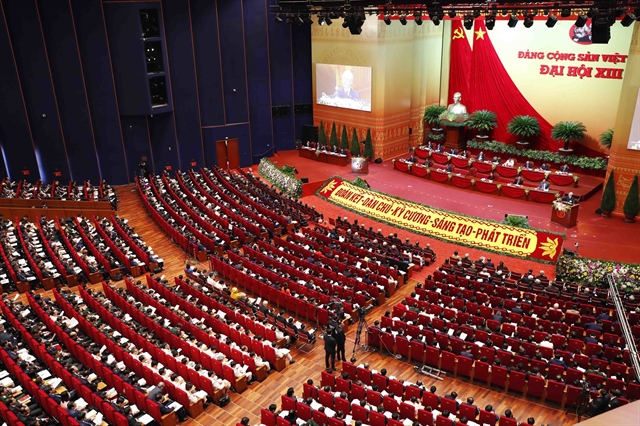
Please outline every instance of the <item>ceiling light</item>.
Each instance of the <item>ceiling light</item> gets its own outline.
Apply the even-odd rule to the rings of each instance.
[[[282,17],[278,14],[276,14],[275,19],[276,22],[278,23],[282,23],[283,21]]]
[[[330,26],[332,23],[332,19],[328,16],[325,17],[325,22],[327,26]]]
[[[312,20],[310,15],[308,15],[303,19],[304,23],[306,23],[310,25],[312,25],[314,21]]]
[[[476,18],[480,17],[481,16],[481,12],[480,9],[474,9],[473,13],[473,17]]]
[[[489,30],[493,30],[494,27],[496,22],[496,16],[494,15],[490,15],[485,18],[485,24],[487,29]]]
[[[558,19],[556,15],[549,15],[546,24],[547,27],[552,28],[555,26],[558,21]]]
[[[524,21],[523,25],[527,28],[531,28],[533,26],[534,22],[533,16],[532,15],[528,15],[524,17]]]
[[[318,15],[318,24],[322,26],[323,25],[325,24],[325,17],[322,15]]]
[[[585,25],[588,19],[585,15],[581,14],[577,17],[575,24],[576,27],[581,28]]]
[[[515,14],[511,14],[509,18],[508,25],[510,28],[514,28],[517,25],[518,21],[518,16]]]
[[[464,26],[467,30],[471,30],[472,29],[474,24],[473,22],[473,18],[469,17],[471,16],[466,16],[464,19]]]
[[[448,12],[448,16],[452,19],[456,17],[456,12],[455,10],[451,10]]]
[[[629,13],[621,20],[621,24],[625,27],[629,27],[636,19],[636,15],[632,14],[634,13]]]
[[[414,17],[414,20],[417,25],[422,25],[422,17],[419,15]]]
[[[390,25],[391,24],[391,20],[389,16],[390,15],[385,15],[383,19],[383,21],[384,21],[386,25]]]
[[[408,24],[407,23],[406,15],[405,14],[401,14],[399,19],[401,24],[404,25]]]
[[[563,7],[561,10],[561,17],[566,18],[570,16],[571,14],[571,8],[569,7]]]

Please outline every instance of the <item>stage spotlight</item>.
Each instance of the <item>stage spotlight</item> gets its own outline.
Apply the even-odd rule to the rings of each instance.
[[[294,18],[294,22],[299,25],[302,25],[304,23],[304,19],[299,15],[298,15]]]
[[[325,20],[324,16],[320,15],[318,15],[318,25],[322,26],[323,25],[325,24]]]
[[[576,20],[575,25],[576,27],[581,28],[585,25],[588,19],[585,15],[580,14]]]
[[[464,19],[464,26],[467,30],[471,30],[472,29],[474,24],[473,20],[474,19],[469,16],[466,16]]]
[[[314,22],[311,17],[312,16],[308,15],[304,18],[304,23],[306,23],[310,25],[312,25]]]
[[[571,8],[569,7],[563,7],[561,10],[561,17],[566,18],[570,16],[571,14]]]
[[[278,14],[276,14],[275,19],[276,22],[278,23],[282,23],[283,21],[282,17]]]
[[[404,25],[408,24],[407,23],[406,15],[405,14],[401,14],[399,19],[401,24]]]
[[[384,21],[386,25],[390,25],[391,24],[391,20],[389,15],[385,15],[383,19],[383,21]]]
[[[456,15],[457,15],[455,10],[451,10],[448,12],[448,16],[452,19],[456,17]]]
[[[516,14],[512,14],[509,18],[508,25],[510,28],[514,28],[517,25],[518,21],[518,17]]]
[[[636,19],[636,15],[632,14],[634,13],[629,13],[621,20],[621,24],[625,27],[629,27]]]
[[[598,11],[598,9],[596,8],[590,8],[586,14],[588,18],[593,18],[593,17]]]
[[[493,30],[493,29],[495,26],[496,21],[496,17],[495,15],[491,15],[486,17],[485,22],[486,28],[489,30]]]
[[[332,23],[332,19],[328,16],[325,17],[325,22],[327,26],[330,26]]]
[[[556,15],[549,15],[549,16],[546,22],[546,26],[549,28],[553,28],[556,24],[558,21],[558,19]]]
[[[616,20],[611,13],[601,12],[596,12],[592,19],[592,44],[608,44],[611,37],[610,28]]]
[[[330,11],[328,15],[328,18],[332,19],[336,19],[340,16],[335,12],[337,11]]]
[[[479,18],[481,16],[481,12],[480,9],[474,9],[473,13],[473,17],[475,18]]]
[[[626,11],[624,10],[626,9],[616,9],[613,13],[616,19],[624,15]]]
[[[533,26],[534,22],[533,16],[532,15],[528,15],[524,17],[524,21],[523,24],[525,27],[526,28],[530,28]]]
[[[344,18],[342,25],[343,28],[345,28],[349,27],[351,19],[352,18],[348,16]]]
[[[419,15],[414,17],[414,20],[417,25],[422,25],[423,21],[422,22],[422,17]]]

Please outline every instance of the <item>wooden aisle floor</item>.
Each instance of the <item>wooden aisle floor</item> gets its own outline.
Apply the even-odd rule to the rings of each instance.
[[[323,343],[320,338],[314,347],[307,346],[304,353],[292,347],[292,354],[297,363],[288,366],[281,372],[272,372],[264,382],[252,384],[249,389],[241,394],[231,393],[231,404],[223,408],[212,406],[196,419],[189,419],[183,425],[187,426],[234,425],[243,417],[248,417],[252,425],[260,425],[260,410],[275,402],[280,407],[280,397],[290,387],[294,387],[296,396],[302,395],[302,384],[310,378],[319,385],[321,372],[325,369]],[[534,416],[536,425],[567,425],[576,423],[577,417],[559,409],[515,394],[500,392],[486,386],[480,386],[465,380],[447,377],[440,381],[415,373],[413,364],[376,353],[366,353],[359,351],[356,355],[357,363],[368,362],[371,369],[386,368],[389,375],[412,382],[420,380],[428,387],[432,385],[437,386],[439,395],[445,395],[454,390],[463,401],[470,396],[474,397],[476,406],[483,408],[488,404],[492,404],[498,414],[503,414],[506,409],[511,409],[519,422]],[[190,259],[174,244],[145,212],[133,184],[117,188],[120,201],[118,215],[127,219],[148,245],[152,246],[155,252],[164,259],[165,267],[163,273],[173,284],[173,277],[182,274],[186,261]],[[366,316],[370,325],[412,291],[415,282],[413,281],[401,288],[381,306],[375,308]],[[351,357],[356,336],[356,325],[351,325],[347,333],[347,359]],[[362,340],[366,340],[366,333],[362,333]],[[97,284],[92,287],[100,288],[101,284]],[[201,267],[208,270],[208,264]],[[114,284],[121,285],[122,281]],[[336,367],[341,368],[337,362]]]

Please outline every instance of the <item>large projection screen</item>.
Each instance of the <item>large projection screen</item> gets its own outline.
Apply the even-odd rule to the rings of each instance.
[[[372,71],[372,67],[366,67],[316,63],[316,98],[317,104],[364,111],[371,112],[371,93]]]

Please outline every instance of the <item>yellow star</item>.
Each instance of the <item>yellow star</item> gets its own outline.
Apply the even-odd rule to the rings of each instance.
[[[475,31],[476,36],[476,40],[480,39],[484,39],[484,35],[487,33],[480,28],[478,31]]]

